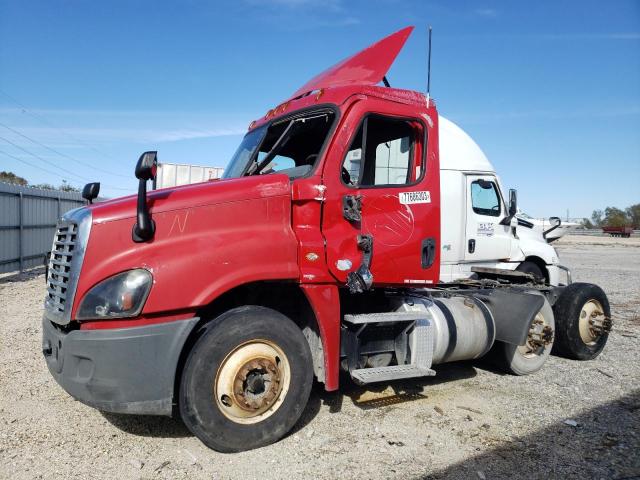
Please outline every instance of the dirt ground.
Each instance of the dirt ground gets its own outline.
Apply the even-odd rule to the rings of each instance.
[[[177,420],[166,418],[123,416],[100,413],[73,400],[51,379],[40,351],[41,320],[44,280],[41,272],[0,278],[0,478],[88,478],[149,479],[161,478],[252,479],[421,478],[425,479],[566,478],[640,479],[640,240],[568,237],[557,243],[562,262],[573,268],[574,280],[599,283],[611,298],[615,326],[605,350],[597,360],[583,363],[552,356],[541,372],[524,378],[499,374],[480,363],[461,363],[436,367],[437,377],[367,390],[347,385],[341,393],[328,394],[315,387],[309,406],[293,432],[275,445],[239,454],[220,454],[207,449]]]

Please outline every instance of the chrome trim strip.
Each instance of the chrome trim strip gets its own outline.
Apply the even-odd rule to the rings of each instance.
[[[60,325],[67,325],[71,320],[71,313],[75,297],[78,281],[82,267],[92,223],[92,215],[90,210],[85,207],[81,207],[65,213],[58,223],[56,230],[57,234],[58,227],[74,223],[77,225],[76,242],[73,255],[70,264],[69,280],[66,285],[66,294],[64,312],[57,311],[50,302],[48,295],[45,299],[44,306],[44,316],[49,320]],[[56,239],[56,234],[52,245],[52,251],[55,251]],[[54,260],[50,260],[49,270],[51,271]],[[66,262],[57,262],[62,263],[66,264]]]

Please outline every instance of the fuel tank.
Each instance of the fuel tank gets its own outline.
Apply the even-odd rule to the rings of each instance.
[[[469,296],[455,296],[439,298],[414,297],[402,297],[396,306],[396,312],[426,312],[425,317],[430,319],[435,331],[433,337],[433,354],[432,363],[437,364],[463,360],[468,360],[481,357],[489,351],[495,342],[495,324],[493,316],[485,304],[479,299]]]

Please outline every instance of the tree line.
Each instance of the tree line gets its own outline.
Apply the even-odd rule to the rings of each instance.
[[[640,203],[629,206],[623,210],[616,207],[607,207],[603,210],[594,210],[590,219],[585,218],[582,223],[587,228],[615,227],[630,226],[636,229],[640,229]]]
[[[47,183],[31,184],[24,178],[17,175],[12,172],[4,171],[0,171],[0,182],[23,186],[29,186],[33,188],[37,188],[47,190],[57,190],[67,192],[78,192],[81,190],[73,186],[63,179],[61,184],[57,186]]]

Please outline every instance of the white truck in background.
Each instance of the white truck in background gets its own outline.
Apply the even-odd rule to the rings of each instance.
[[[518,217],[510,209],[510,202],[494,168],[477,144],[456,124],[440,116],[439,121],[441,208],[441,281],[448,282],[468,278],[473,275],[472,268],[479,267],[517,270],[542,278],[551,285],[571,284],[569,270],[559,264],[559,257],[554,247],[547,243],[542,231],[535,229],[532,223]]]
[[[552,285],[558,285],[572,283],[567,269],[559,264],[559,257],[554,247],[549,244],[542,230],[532,223],[509,212],[509,199],[493,166],[473,139],[458,126],[440,115],[439,120],[441,204],[441,281],[449,282],[473,277],[472,267],[510,269],[532,274]],[[221,177],[224,168],[170,163],[159,163],[154,188],[156,189],[215,180]],[[401,158],[404,154],[402,148],[390,149],[387,172],[393,172],[393,164],[402,164]],[[360,159],[354,157],[350,162],[357,163]]]

